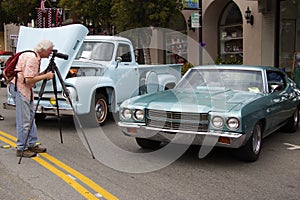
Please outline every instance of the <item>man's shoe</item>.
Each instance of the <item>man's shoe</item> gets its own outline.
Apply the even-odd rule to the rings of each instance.
[[[21,156],[27,158],[35,157],[37,154],[34,152],[30,151],[27,149],[26,151],[25,149],[22,153],[22,150],[18,150],[16,151],[16,155],[17,157],[21,157]],[[23,156],[22,155],[23,152]]]
[[[37,145],[33,147],[28,147],[28,151],[29,150],[36,153],[43,153],[47,151],[47,149],[39,146],[40,145]]]

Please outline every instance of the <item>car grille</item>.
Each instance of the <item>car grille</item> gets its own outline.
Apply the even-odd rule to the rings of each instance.
[[[189,131],[200,132],[207,131],[208,129],[208,114],[206,113],[193,113],[175,112],[156,110],[146,110],[146,123],[148,127],[158,128],[170,130],[176,130]]]

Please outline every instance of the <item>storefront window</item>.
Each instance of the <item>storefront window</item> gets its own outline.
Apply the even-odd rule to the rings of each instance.
[[[243,28],[242,15],[237,5],[232,1],[225,9],[221,17],[219,25],[219,60],[215,63],[230,64],[243,64]]]
[[[280,43],[279,41],[280,47],[280,59],[279,57],[280,64],[279,68],[284,68],[287,72],[291,72],[293,75],[295,63],[297,62],[298,56],[296,56],[297,52],[300,52],[300,0],[287,0],[280,2]]]

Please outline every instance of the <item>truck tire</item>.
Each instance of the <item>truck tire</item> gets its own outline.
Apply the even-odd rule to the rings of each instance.
[[[107,118],[108,114],[108,109],[107,98],[102,94],[96,94],[95,101],[95,116],[97,121],[100,126],[104,125],[105,122]]]
[[[46,114],[42,113],[36,113],[35,115],[35,119],[37,122],[41,122],[42,121],[46,118]]]

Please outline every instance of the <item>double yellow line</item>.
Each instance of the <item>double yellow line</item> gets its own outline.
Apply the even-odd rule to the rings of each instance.
[[[98,185],[93,181],[79,172],[73,169],[57,159],[50,155],[46,153],[41,153],[40,156],[34,157],[32,159],[47,169],[51,172],[56,175],[72,187],[84,197],[84,198],[93,200],[94,199],[98,199],[102,197],[109,200],[116,200],[117,198]],[[13,136],[4,132],[0,131],[0,140],[9,145],[16,148],[16,143],[17,139]],[[85,188],[88,187],[89,189]]]

